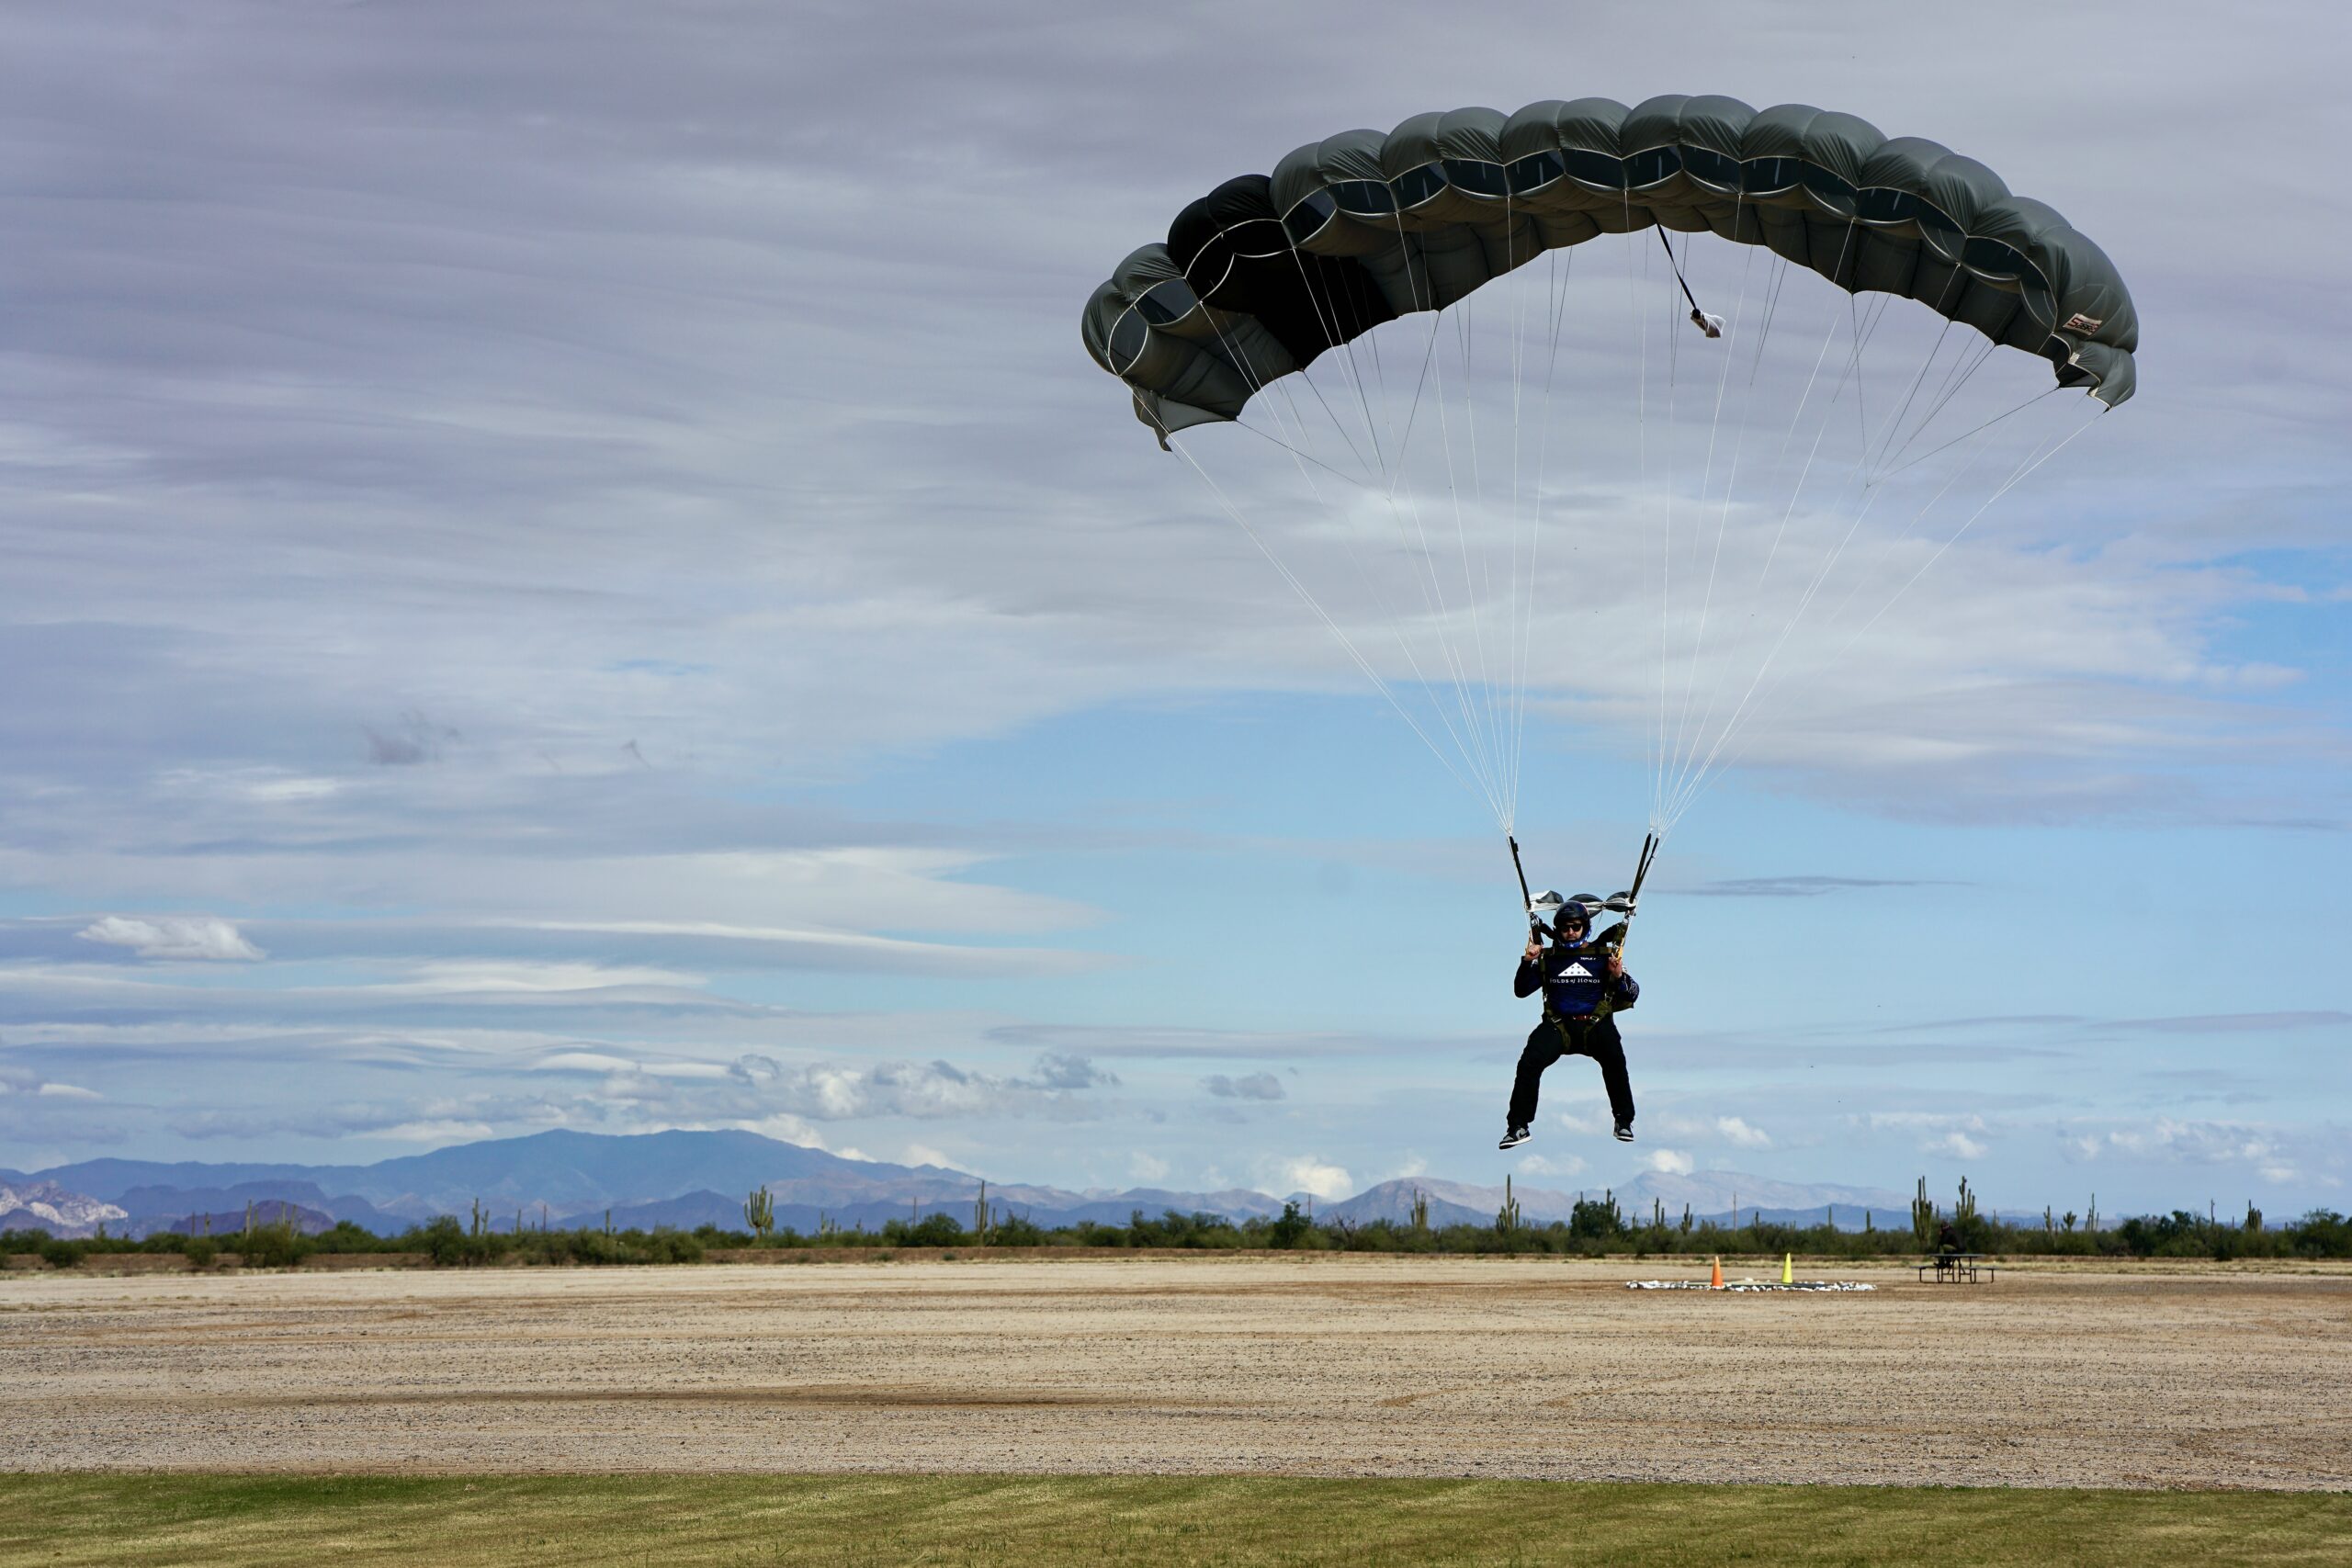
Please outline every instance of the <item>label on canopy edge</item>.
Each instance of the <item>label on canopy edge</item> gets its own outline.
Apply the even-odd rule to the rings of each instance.
[[[2077,312],[2071,315],[2062,325],[2062,330],[2084,333],[2097,333],[2104,325],[2104,319]]]

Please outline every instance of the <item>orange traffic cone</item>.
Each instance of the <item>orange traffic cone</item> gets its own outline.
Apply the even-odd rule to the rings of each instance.
[[[1721,1289],[1724,1286],[1719,1256],[1712,1259],[1710,1289]]]

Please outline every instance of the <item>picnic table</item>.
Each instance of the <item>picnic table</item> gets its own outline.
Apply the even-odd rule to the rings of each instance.
[[[1996,1269],[1985,1260],[1990,1255],[1969,1253],[1940,1253],[1915,1267],[1917,1279],[1924,1283],[1932,1269],[1935,1281],[1977,1283],[1981,1276],[1988,1280],[1996,1277]]]

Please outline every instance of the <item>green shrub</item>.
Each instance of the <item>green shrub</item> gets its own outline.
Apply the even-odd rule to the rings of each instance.
[[[944,1211],[937,1211],[917,1221],[891,1220],[883,1228],[883,1237],[893,1246],[923,1247],[944,1247],[956,1245],[964,1239],[964,1227],[953,1215]]]

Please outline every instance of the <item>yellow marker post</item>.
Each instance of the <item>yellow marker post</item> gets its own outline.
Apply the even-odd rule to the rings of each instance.
[[[1792,1283],[1792,1254],[1785,1253],[1781,1282],[1785,1285]]]

